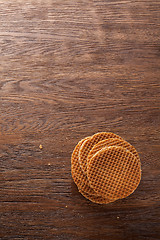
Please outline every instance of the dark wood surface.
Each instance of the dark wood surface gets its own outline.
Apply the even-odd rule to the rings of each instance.
[[[160,239],[160,143],[160,44],[160,0],[128,0],[124,1],[108,0],[64,0],[35,0],[1,0],[0,5],[0,172],[0,239],[28,240],[32,239],[79,240],[125,240],[155,240]],[[71,177],[70,168],[70,160],[71,154],[77,142],[82,138],[100,131],[111,131],[121,136],[135,146],[140,155],[142,163],[142,180],[136,192],[127,198],[104,206],[93,204],[80,195]],[[41,143],[44,149],[38,148]]]

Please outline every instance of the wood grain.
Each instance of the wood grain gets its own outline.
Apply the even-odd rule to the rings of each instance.
[[[103,0],[54,0],[26,0],[2,0],[0,4],[0,186],[0,239],[7,240],[11,239],[18,240],[22,239],[93,240],[101,239],[114,240],[158,240],[160,236],[160,181],[159,177],[160,171],[159,157],[160,153],[160,53],[159,37],[160,33],[160,2],[155,0],[127,0],[123,1]],[[127,198],[105,206],[96,205],[83,198],[78,192],[72,180],[70,170],[70,156],[78,140],[99,131],[111,131],[121,136],[135,146],[140,155],[142,163],[142,181],[136,192]],[[44,149],[38,148],[41,143]]]

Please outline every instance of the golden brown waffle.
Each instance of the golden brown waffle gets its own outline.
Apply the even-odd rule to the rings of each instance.
[[[78,157],[80,147],[86,139],[90,138],[88,137],[86,138],[81,140],[76,146],[72,154],[71,161],[71,171],[72,177],[74,181],[78,188],[79,189],[86,192],[86,194],[97,195],[93,189],[89,186],[89,182],[86,175],[84,175],[81,169],[79,164]]]
[[[100,195],[105,198],[114,199],[124,198],[128,196],[135,191],[140,182],[141,176],[141,169],[140,160],[136,157],[129,151],[122,147],[111,146],[102,149],[95,154],[90,160],[88,164],[87,173],[88,178],[90,185],[98,195]]]
[[[114,201],[107,199],[100,196],[91,195],[79,189],[79,192],[86,198],[95,203],[100,204],[107,204]]]
[[[110,132],[100,132],[95,134],[91,137],[90,138],[85,140],[81,146],[79,152],[79,162],[82,170],[85,175],[87,174],[87,158],[89,153],[94,146],[95,145],[100,141],[105,140],[103,139],[116,138],[122,139],[122,138],[115,134]]]
[[[95,145],[94,146],[91,150],[88,155],[87,161],[87,165],[88,164],[90,160],[93,156],[95,154],[104,147],[115,146],[120,146],[125,148],[135,155],[139,160],[139,156],[137,151],[136,150],[131,144],[124,140],[119,138],[108,138],[110,139],[106,139],[99,142]]]

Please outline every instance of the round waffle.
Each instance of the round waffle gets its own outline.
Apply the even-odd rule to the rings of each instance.
[[[74,181],[78,188],[85,192],[86,194],[97,195],[93,189],[89,186],[89,182],[86,175],[83,173],[79,164],[78,158],[79,150],[84,141],[90,137],[88,137],[86,138],[81,140],[76,146],[72,154],[71,161],[71,171],[72,177]]]
[[[89,194],[85,192],[80,189],[79,188],[79,192],[86,198],[95,203],[100,204],[107,204],[114,201],[107,199],[100,196],[97,196]]]
[[[95,134],[91,137],[90,138],[85,140],[81,146],[79,152],[79,162],[82,170],[84,174],[87,174],[87,158],[89,153],[94,146],[95,145],[100,141],[101,141],[105,139],[113,138],[117,138],[122,139],[122,138],[115,134],[110,132],[100,132]]]
[[[100,195],[105,198],[114,199],[124,198],[128,196],[135,191],[140,182],[141,176],[141,169],[140,160],[136,157],[128,150],[122,147],[111,146],[102,149],[95,154],[90,160],[88,164],[87,173],[88,178],[90,185],[98,195]]]
[[[87,165],[88,164],[90,160],[94,155],[95,153],[96,155],[96,152],[100,151],[103,147],[116,146],[120,146],[125,148],[135,155],[139,160],[139,156],[137,151],[136,150],[131,144],[124,140],[119,138],[108,138],[110,139],[106,139],[99,142],[95,145],[94,146],[91,150],[88,155],[87,161]]]

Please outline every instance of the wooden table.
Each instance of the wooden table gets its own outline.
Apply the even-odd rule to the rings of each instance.
[[[1,0],[0,6],[0,172],[0,239],[7,240],[35,239],[68,240],[153,240],[160,239],[160,163],[159,159],[160,151],[160,87],[160,49],[159,45],[160,29],[160,0],[136,0],[117,1],[109,0],[45,0],[16,0]],[[125,199],[114,202],[105,206],[92,203],[81,196],[71,178],[70,165],[70,159],[72,151],[79,140],[87,136],[100,131],[110,131],[118,134],[135,146],[140,154],[142,165],[142,179],[140,185],[135,193]],[[41,143],[42,149],[38,148]]]

